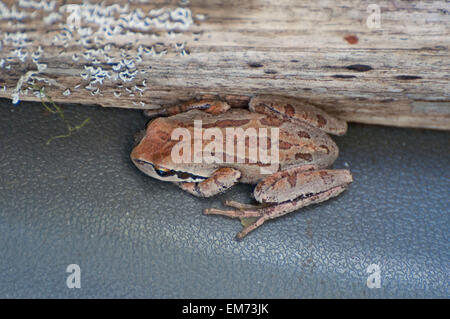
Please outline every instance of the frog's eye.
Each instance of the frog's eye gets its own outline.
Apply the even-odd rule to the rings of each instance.
[[[154,166],[155,171],[159,176],[164,177],[172,176],[174,173],[174,171],[169,169],[162,168]]]

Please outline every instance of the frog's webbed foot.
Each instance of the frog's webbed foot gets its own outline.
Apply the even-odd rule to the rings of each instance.
[[[232,218],[239,218],[244,229],[252,224],[262,217],[263,211],[262,213],[261,208],[269,206],[265,204],[255,205],[246,204],[238,202],[232,201],[224,201],[224,205],[230,207],[237,208],[235,209],[224,210],[213,208],[209,208],[204,210],[204,214],[209,215],[219,215],[226,216]],[[240,236],[238,234],[237,238],[240,239],[246,235]]]
[[[239,218],[245,225],[243,229],[237,234],[236,239],[243,239],[248,233],[262,225],[265,221],[279,217],[311,204],[319,203],[336,196],[343,192],[352,181],[351,173],[347,170],[328,170],[306,171],[299,168],[294,168],[284,171],[278,172],[270,176],[258,184],[254,193],[257,200],[263,204],[259,206],[243,204],[232,202],[225,203],[238,209],[224,210],[212,208],[205,210],[204,214],[211,214],[222,215],[234,218]]]
[[[208,178],[201,182],[175,182],[179,187],[195,196],[202,197],[210,197],[223,192],[235,185],[239,180],[241,176],[241,171],[232,168],[224,167],[218,169]]]
[[[189,111],[195,109],[202,110],[208,113],[213,114],[220,114],[225,112],[230,109],[230,105],[228,103],[218,100],[211,100],[195,100],[189,101],[184,103],[162,108],[156,109],[145,110],[144,113],[147,117],[153,118],[161,116],[170,116]]]

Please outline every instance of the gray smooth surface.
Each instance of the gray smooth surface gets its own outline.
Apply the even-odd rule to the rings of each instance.
[[[449,297],[449,238],[450,134],[446,132],[351,125],[346,136],[335,139],[342,153],[335,164],[336,168],[350,167],[355,179],[349,190],[339,197],[267,223],[239,243],[233,237],[241,227],[239,221],[217,216],[205,216],[200,212],[207,207],[220,207],[223,199],[249,201],[251,186],[241,184],[223,195],[210,199],[195,198],[171,184],[151,179],[138,171],[129,159],[134,133],[145,127],[146,119],[137,111],[64,105],[66,118],[74,125],[89,117],[92,122],[71,137],[44,145],[48,138],[64,133],[65,127],[57,115],[47,114],[39,103],[22,103],[13,107],[9,101],[1,100],[0,108],[0,297],[151,297],[222,298],[377,297]],[[66,267],[75,263],[81,266],[81,289],[68,289]],[[368,289],[366,268],[371,264],[379,264],[381,271],[381,289]]]

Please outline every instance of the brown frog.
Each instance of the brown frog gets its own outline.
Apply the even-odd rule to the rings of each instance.
[[[223,192],[237,183],[245,183],[256,184],[253,197],[261,204],[251,205],[228,201],[224,204],[234,209],[224,210],[210,208],[205,210],[204,214],[219,214],[243,220],[247,223],[242,231],[236,235],[239,240],[268,220],[279,217],[308,205],[321,202],[338,195],[345,190],[352,181],[352,176],[349,170],[325,169],[333,164],[338,155],[338,148],[327,133],[341,135],[348,129],[346,123],[309,104],[293,98],[265,95],[252,97],[247,108],[232,108],[225,102],[214,100],[193,101],[179,105],[146,112],[148,116],[157,117],[148,124],[145,135],[134,148],[131,154],[131,159],[138,168],[146,174],[158,179],[175,183],[184,190],[196,196],[207,197]],[[255,155],[261,153],[261,148],[271,156],[277,154],[275,161],[262,160]],[[264,137],[266,144],[248,132],[276,132],[275,137],[267,133]],[[181,129],[184,134],[173,133]]]

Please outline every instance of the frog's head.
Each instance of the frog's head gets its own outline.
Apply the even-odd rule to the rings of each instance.
[[[159,118],[149,123],[145,135],[141,133],[141,138],[133,149],[130,156],[134,164],[143,172],[147,175],[160,180],[174,182],[199,182],[205,180],[207,177],[200,176],[192,165],[188,165],[181,163],[175,163],[172,159],[172,149],[179,141],[171,140],[172,125],[168,125],[167,119]]]

